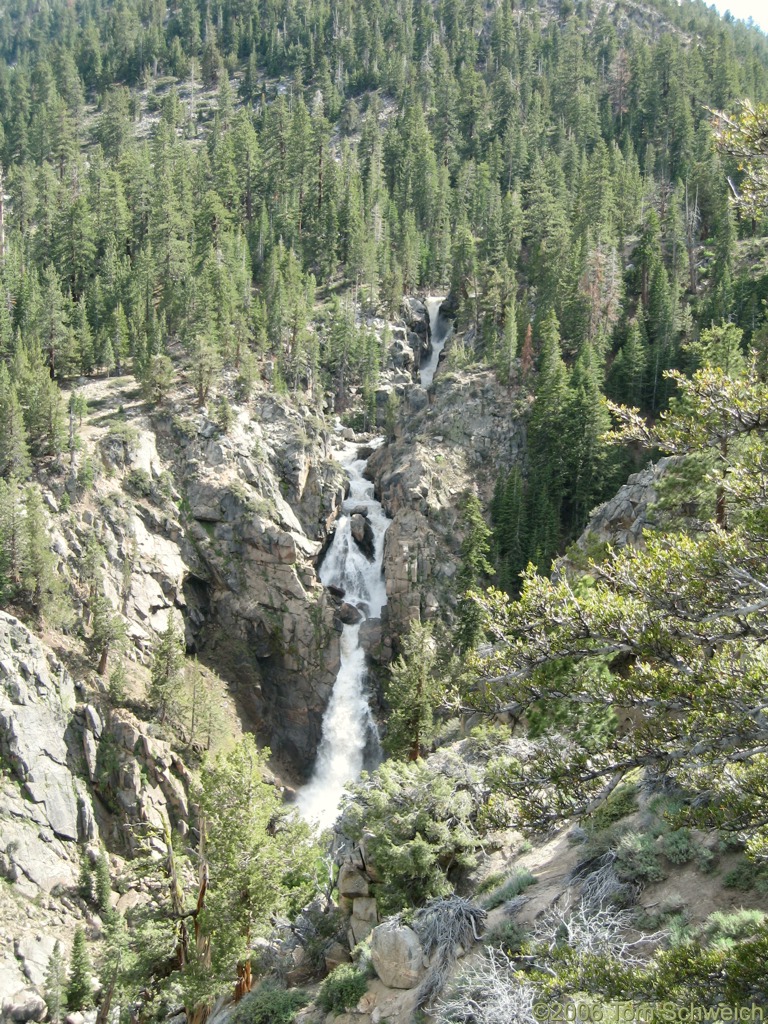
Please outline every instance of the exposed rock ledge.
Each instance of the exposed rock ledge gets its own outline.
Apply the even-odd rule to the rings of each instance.
[[[498,474],[523,460],[525,441],[524,415],[528,402],[518,390],[501,385],[492,371],[463,371],[455,373],[442,370],[433,383],[428,403],[414,411],[413,403],[407,401],[408,413],[398,425],[395,440],[374,452],[367,465],[385,510],[394,519],[385,537],[384,565],[388,597],[387,613],[390,635],[396,637],[408,631],[410,621],[448,613],[455,598],[453,580],[459,565],[461,538],[459,526],[461,500],[468,491],[476,487],[485,506],[491,499]],[[407,395],[427,393],[414,384]]]
[[[19,1021],[44,1019],[46,1004],[34,987],[43,983],[45,967],[57,936],[66,950],[75,922],[83,913],[69,895],[75,891],[79,868],[80,843],[93,842],[97,834],[94,808],[87,787],[75,772],[82,755],[81,736],[75,725],[76,685],[57,659],[15,618],[0,611],[0,1015]]]

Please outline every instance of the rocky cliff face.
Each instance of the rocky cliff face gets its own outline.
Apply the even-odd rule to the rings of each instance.
[[[80,391],[94,410],[83,428],[80,466],[90,464],[95,479],[92,489],[77,495],[66,514],[60,507],[71,499],[59,474],[51,473],[47,498],[54,520],[54,546],[76,591],[81,587],[82,563],[95,539],[103,550],[100,569],[108,598],[126,622],[130,658],[148,666],[156,637],[176,609],[184,617],[188,649],[226,678],[246,728],[255,729],[282,761],[288,773],[301,778],[310,767],[319,738],[322,716],[339,664],[338,632],[334,607],[317,580],[315,563],[343,495],[344,473],[330,456],[328,428],[313,412],[261,390],[225,424],[217,424],[184,401],[148,408],[130,380],[90,381]],[[90,595],[87,587],[80,589],[81,613],[88,622]]]
[[[327,430],[308,409],[298,410],[270,395],[258,396],[248,416],[242,415],[226,435],[206,422],[193,434],[172,427],[164,441],[175,457],[183,499],[189,562],[195,566],[188,583],[190,639],[206,661],[214,665],[236,686],[238,702],[258,724],[261,734],[299,778],[309,770],[320,735],[322,717],[338,667],[339,651],[334,609],[317,578],[314,564],[343,495],[344,475],[329,455]]]
[[[515,389],[502,386],[491,370],[454,371],[442,363],[429,391],[414,383],[402,389],[401,414],[393,441],[373,454],[368,466],[384,509],[394,520],[386,535],[384,564],[389,602],[387,608],[390,634],[396,637],[407,631],[410,620],[434,617],[439,612],[448,614],[455,599],[453,580],[459,566],[461,499],[476,487],[484,504],[490,502],[497,475],[522,459],[525,441],[524,400]]]
[[[45,970],[57,939],[66,957],[76,925],[83,925],[92,939],[100,936],[102,924],[95,912],[82,898],[80,881],[84,862],[93,864],[104,842],[113,852],[111,867],[120,873],[123,855],[132,855],[142,846],[157,856],[166,853],[164,839],[169,825],[183,835],[189,831],[189,772],[181,757],[164,741],[152,735],[153,728],[124,709],[112,710],[84,701],[84,687],[73,680],[58,658],[15,618],[0,611],[0,1014],[17,1021],[45,1019],[46,1007],[43,999]],[[143,899],[136,882],[116,902],[124,910]]]
[[[15,1020],[42,1020],[47,1009],[35,986],[42,985],[45,968],[57,937],[65,946],[75,922],[84,919],[84,911],[72,897],[77,885],[81,845],[94,842],[97,835],[96,817],[88,788],[77,772],[83,756],[82,735],[76,718],[77,696],[74,682],[62,665],[16,618],[0,612],[0,1011]]]
[[[0,782],[0,876],[17,884],[19,891],[28,896],[75,884],[78,868],[77,844],[93,841],[97,834],[90,794],[76,772],[84,753],[75,718],[76,695],[73,680],[61,665],[17,619],[0,612],[0,762],[3,772]]]

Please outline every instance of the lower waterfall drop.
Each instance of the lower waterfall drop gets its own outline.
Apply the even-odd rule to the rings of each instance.
[[[357,445],[349,444],[339,461],[346,469],[350,484],[348,497],[344,500],[334,536],[320,570],[321,583],[342,590],[344,602],[360,614],[358,622],[343,624],[340,666],[323,722],[321,739],[311,780],[297,793],[296,804],[302,817],[325,828],[334,822],[342,796],[348,784],[358,779],[364,767],[374,767],[381,759],[378,731],[367,698],[365,686],[367,672],[365,652],[360,642],[360,629],[365,620],[379,617],[386,602],[386,587],[382,570],[384,535],[390,523],[381,505],[374,497],[374,487],[363,475],[367,460],[357,458]]]

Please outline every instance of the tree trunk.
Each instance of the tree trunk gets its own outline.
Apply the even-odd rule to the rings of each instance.
[[[252,985],[252,977],[250,960],[245,960],[237,964],[237,974],[238,976],[234,992],[234,998],[235,1002],[239,1002],[245,995],[251,991]]]

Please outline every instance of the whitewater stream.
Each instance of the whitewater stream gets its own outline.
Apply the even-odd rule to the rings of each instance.
[[[432,350],[427,360],[420,365],[420,382],[423,388],[429,387],[433,380],[440,356],[445,344],[452,333],[453,323],[449,318],[440,313],[440,306],[445,301],[445,297],[430,296],[426,298],[425,303],[429,318],[431,337]]]
[[[347,472],[350,484],[348,497],[344,500],[332,542],[321,566],[320,579],[324,586],[343,591],[345,603],[358,610],[361,617],[357,623],[342,625],[340,667],[323,720],[321,738],[312,778],[298,793],[296,803],[302,817],[324,828],[330,826],[336,818],[341,799],[348,784],[358,779],[363,769],[375,767],[381,760],[378,732],[368,701],[366,686],[366,659],[359,635],[362,624],[366,619],[379,617],[386,602],[386,588],[382,568],[384,535],[390,523],[381,505],[374,497],[374,485],[363,477],[366,460],[356,458],[359,445],[350,443],[338,458]],[[370,526],[368,537],[373,543],[373,560],[369,559],[353,536],[353,525],[360,529],[361,515]]]
[[[324,828],[330,826],[336,818],[342,797],[349,783],[357,780],[363,769],[374,767],[382,760],[378,732],[368,701],[366,656],[360,641],[360,629],[366,619],[379,618],[386,601],[386,587],[382,569],[384,535],[390,522],[374,495],[374,485],[363,477],[367,460],[356,458],[359,445],[349,442],[338,457],[347,472],[350,484],[349,494],[343,503],[333,539],[321,567],[320,579],[324,586],[343,592],[343,601],[359,611],[360,619],[355,623],[345,623],[342,630],[340,667],[323,720],[321,738],[312,777],[297,793],[296,804],[302,817]],[[420,369],[420,384],[426,388],[431,384],[442,350],[452,331],[452,321],[439,312],[444,297],[429,296],[426,301],[431,333],[432,351]],[[359,533],[361,525],[360,515],[369,523],[368,539],[372,541],[373,559],[369,558],[353,535],[353,516]],[[384,443],[380,438],[374,445]]]

